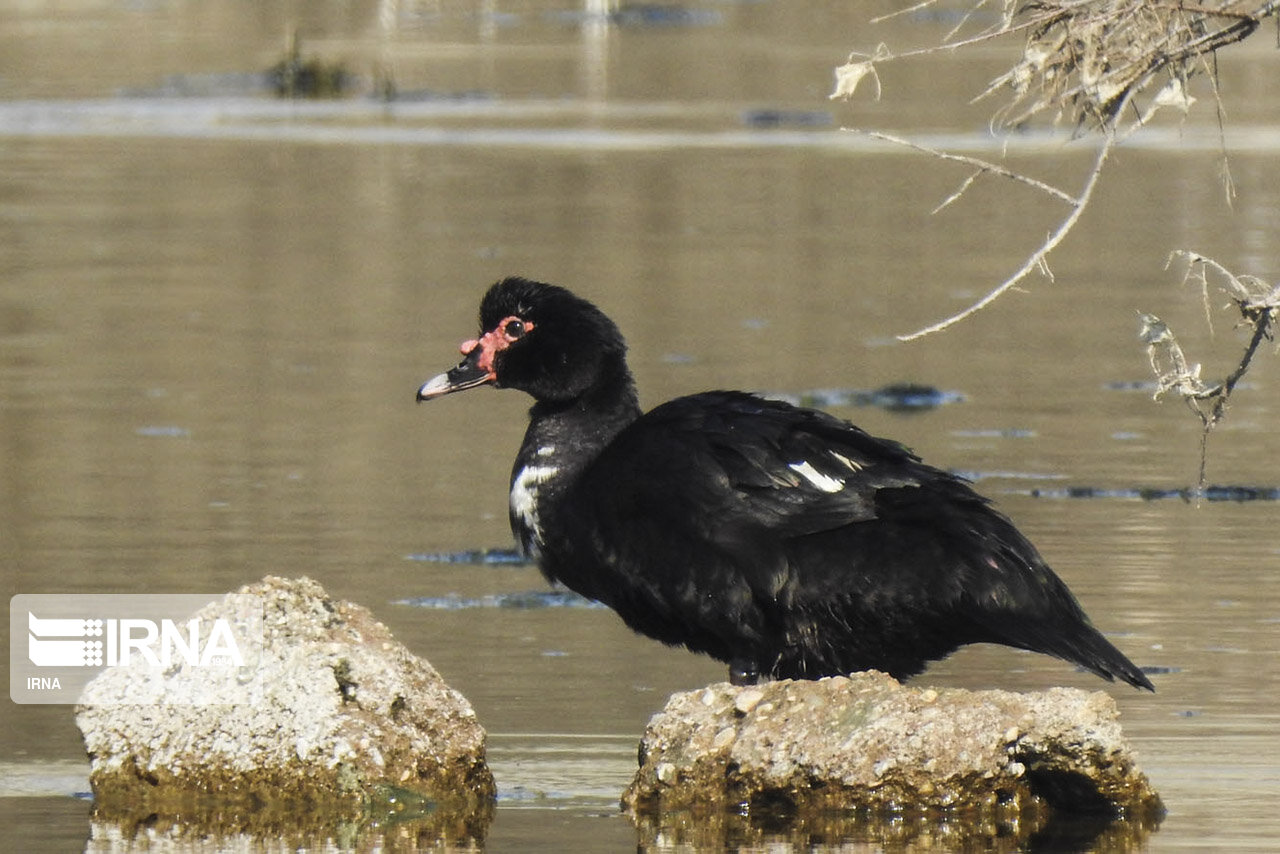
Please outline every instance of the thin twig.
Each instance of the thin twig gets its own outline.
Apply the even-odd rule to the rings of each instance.
[[[1258,348],[1263,340],[1271,337],[1271,326],[1274,319],[1274,313],[1268,313],[1257,318],[1254,332],[1238,366],[1222,384],[1222,392],[1215,404],[1213,415],[1214,423],[1221,419],[1227,399],[1234,389],[1236,385],[1246,372]]]
[[[898,17],[914,13],[927,8],[936,4],[937,0],[922,0],[912,5],[877,16],[870,19],[870,23],[875,24],[879,24]]]
[[[972,166],[984,173],[990,173],[1028,185],[1073,206],[1078,203],[1078,199],[1065,191],[1041,181],[1018,173],[994,163],[970,156],[954,154],[887,133],[874,131],[863,131],[855,128],[845,130],[906,147],[935,157],[940,159]]]
[[[1041,23],[1043,19],[1033,18],[1018,24],[985,31],[958,41],[950,41],[924,48],[915,49],[893,54],[884,58],[896,60],[936,54],[941,51],[952,51],[971,46],[984,43],[1013,33],[1026,31]]]
[[[943,320],[910,333],[895,336],[902,341],[911,341],[945,329],[973,315],[1013,288],[1035,269],[1045,269],[1047,257],[1066,237],[1085,210],[1102,172],[1104,164],[1115,144],[1115,136],[1109,132],[1104,138],[1086,181],[1079,195],[1069,201],[1072,210],[1034,253],[1030,255],[1020,268],[986,295],[963,310]]]

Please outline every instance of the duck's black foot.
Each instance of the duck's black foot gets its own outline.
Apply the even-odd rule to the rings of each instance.
[[[746,686],[758,684],[761,680],[761,675],[758,665],[754,662],[742,659],[733,659],[729,665],[729,682],[735,686]]]

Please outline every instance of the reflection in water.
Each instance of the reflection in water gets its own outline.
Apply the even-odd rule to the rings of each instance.
[[[85,854],[125,854],[163,850],[197,853],[234,851],[255,852],[295,851],[415,852],[427,850],[474,852],[485,851],[484,840],[491,813],[480,819],[459,819],[447,816],[399,815],[371,816],[365,821],[331,822],[321,816],[269,815],[246,818],[243,812],[220,814],[209,813],[206,820],[184,815],[181,820],[151,816],[138,816],[133,822],[95,814],[90,821],[89,838],[84,847]]]
[[[1103,817],[1024,816],[1004,819],[960,815],[922,816],[851,813],[807,815],[766,815],[730,813],[695,814],[671,812],[656,816],[631,816],[637,835],[636,850],[645,852],[761,850],[784,851],[860,850],[937,851],[976,850],[995,852],[1035,851],[1070,852],[1098,851],[1123,852],[1143,850],[1158,827],[1154,820],[1114,820]],[[366,821],[328,822],[319,816],[260,817],[251,822],[215,818],[175,821],[153,816],[129,823],[94,814],[85,854],[122,854],[155,850],[158,845],[177,852],[316,850],[411,852],[429,850],[465,852],[485,850],[489,816],[471,819],[426,815],[407,813],[369,817]],[[530,800],[514,792],[511,799],[521,801]]]
[[[638,850],[655,854],[690,848],[696,851],[708,850],[855,851],[904,851],[1074,852],[1095,851],[1126,852],[1142,850],[1158,826],[1158,819],[1114,820],[1106,817],[1033,815],[1005,818],[958,815],[884,816],[856,813],[816,815],[767,815],[666,813],[660,816],[634,818],[639,835]]]

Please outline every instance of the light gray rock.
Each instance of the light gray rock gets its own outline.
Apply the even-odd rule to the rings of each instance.
[[[239,590],[263,602],[261,659],[244,668],[257,678],[245,684],[253,703],[210,705],[222,688],[202,683],[201,667],[175,667],[161,674],[169,703],[141,705],[119,704],[132,696],[153,696],[157,674],[135,667],[109,668],[87,687],[76,716],[91,762],[91,783],[99,816],[221,816],[236,832],[271,832],[273,816],[295,826],[302,813],[332,817],[383,816],[404,809],[441,816],[441,821],[483,834],[496,789],[485,758],[485,734],[465,697],[447,686],[431,665],[409,652],[364,607],[331,599],[315,581],[269,577]],[[244,620],[242,595],[204,608],[199,617]],[[260,815],[268,826],[256,827],[245,816]]]
[[[651,720],[640,745],[641,766],[623,797],[624,806],[637,814],[696,809],[815,811],[856,809],[890,813],[942,812],[1004,815],[1050,811],[1158,818],[1163,808],[1122,734],[1114,701],[1105,693],[1062,688],[1033,693],[904,687],[884,674],[869,672],[814,681],[783,681],[743,688],[722,684],[672,696],[663,710]]]

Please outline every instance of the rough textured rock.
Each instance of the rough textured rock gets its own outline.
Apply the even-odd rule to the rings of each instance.
[[[130,667],[108,669],[86,688],[77,718],[91,762],[91,782],[97,811],[124,821],[130,816],[219,815],[236,831],[270,831],[275,817],[296,826],[300,814],[386,819],[388,812],[432,813],[464,836],[483,831],[496,789],[485,759],[485,736],[468,702],[427,663],[411,654],[362,606],[331,600],[316,582],[269,577],[237,592],[258,595],[264,604],[263,646],[253,704],[210,705],[197,668],[179,667],[163,674],[175,700],[189,694],[207,704],[115,705],[155,678]],[[198,616],[209,620],[222,615],[227,600],[204,609]]]
[[[724,683],[672,696],[663,711],[652,719],[640,744],[641,767],[623,796],[624,805],[637,814],[696,808],[800,811],[857,809],[888,812],[947,811],[1011,815],[1049,811],[1152,818],[1162,814],[1160,799],[1136,765],[1135,756],[1123,737],[1114,700],[1106,693],[1059,688],[1030,694],[904,687],[884,674],[871,672],[814,681],[783,681],[740,689]]]

